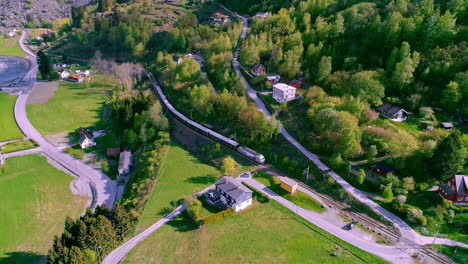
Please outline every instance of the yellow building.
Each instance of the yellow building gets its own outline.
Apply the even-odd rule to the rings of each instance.
[[[281,177],[281,181],[280,185],[281,187],[282,188],[292,194],[296,192],[298,186],[298,182],[292,179],[287,177],[283,177],[282,179]]]

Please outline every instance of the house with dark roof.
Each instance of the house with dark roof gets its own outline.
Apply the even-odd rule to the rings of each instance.
[[[449,122],[442,122],[441,125],[441,127],[447,130],[452,130],[454,127],[453,123]]]
[[[380,162],[373,165],[369,166],[373,171],[374,172],[380,174],[378,175],[384,176],[388,174],[389,173],[396,173],[396,170],[393,168],[383,163],[380,163]]]
[[[215,183],[216,191],[220,193],[220,198],[223,202],[228,208],[233,208],[237,212],[246,208],[252,204],[252,196],[253,192],[248,188],[241,183],[241,182],[234,178],[229,176],[223,176],[219,181]]]
[[[395,106],[389,103],[385,103],[385,104],[377,108],[379,114],[393,121],[401,122],[406,120],[408,113],[402,108],[398,106]]]
[[[459,206],[468,206],[468,175],[456,175],[450,179],[446,183],[439,185],[439,194],[445,199],[452,201],[454,205]]]
[[[86,128],[80,127],[77,132],[80,136],[79,141],[79,143],[82,149],[85,149],[92,146],[96,146],[96,143],[93,134],[90,130]]]

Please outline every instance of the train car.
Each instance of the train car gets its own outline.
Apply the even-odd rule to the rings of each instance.
[[[242,146],[237,149],[237,151],[240,153],[261,164],[265,163],[265,159],[263,155],[254,151],[254,150],[248,148],[244,146]]]
[[[265,158],[262,154],[258,153],[253,150],[239,144],[239,143],[224,136],[212,130],[193,121],[175,109],[165,96],[162,90],[157,81],[151,73],[145,70],[145,72],[149,78],[152,84],[153,88],[153,92],[158,96],[162,103],[165,108],[177,119],[185,125],[202,134],[228,147],[257,162],[261,164],[265,162]]]
[[[212,138],[219,142],[224,142],[224,144],[236,151],[240,144],[239,143],[224,136],[218,133],[213,131],[206,128],[206,130],[209,130],[209,134],[211,138]]]

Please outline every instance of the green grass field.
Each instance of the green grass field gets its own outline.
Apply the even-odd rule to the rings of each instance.
[[[0,199],[3,203],[0,207],[0,263],[32,263],[45,254],[52,244],[53,237],[63,232],[63,225],[66,215],[76,219],[84,210],[87,198],[80,197],[72,195],[69,187],[72,177],[51,166],[44,157],[36,155],[17,157],[7,159],[4,172],[0,174]]]
[[[5,36],[1,35],[0,38],[0,55],[15,56],[22,57],[27,55],[21,48],[18,43],[18,41],[21,35],[21,33],[17,33],[15,37],[11,38],[5,38]]]
[[[6,144],[2,146],[0,146],[0,152],[3,153],[8,153],[35,148],[39,146],[37,143],[31,140],[21,140],[23,141],[18,141]]]
[[[305,224],[296,218],[292,212],[272,200],[264,205],[256,203],[250,209],[213,224],[209,224],[198,230],[186,213],[177,218],[154,233],[129,253],[124,263],[221,263],[225,264],[234,263],[351,263],[386,263],[381,259],[358,249],[326,233],[315,226]],[[339,257],[331,255],[337,251],[341,253]],[[342,249],[335,249],[337,244],[341,245]]]
[[[41,133],[46,135],[64,132],[72,132],[81,127],[92,127],[98,129],[103,127],[102,113],[107,97],[106,93],[109,89],[108,87],[98,88],[98,84],[93,84],[93,88],[87,88],[83,85],[69,82],[60,82],[59,87],[54,96],[48,100],[46,104],[36,104],[27,106],[28,117],[31,122]]]
[[[269,175],[264,173],[258,173],[253,177],[257,180],[273,191],[289,201],[305,209],[312,210],[318,212],[324,212],[327,210],[321,205],[322,204],[310,196],[299,190],[292,194],[281,188],[280,184],[280,180]]]
[[[24,137],[22,133],[18,127],[14,118],[14,107],[17,97],[4,93],[0,93],[0,141],[7,141],[16,139],[20,139]]]
[[[221,171],[214,167],[203,163],[189,152],[176,143],[172,143],[166,156],[161,166],[160,174],[154,190],[146,205],[138,226],[136,231],[142,231],[171,211],[175,202],[183,198],[203,189],[211,184],[215,183],[222,175]]]

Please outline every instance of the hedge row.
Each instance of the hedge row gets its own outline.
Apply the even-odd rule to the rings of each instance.
[[[220,221],[227,217],[231,216],[235,214],[235,210],[233,208],[229,208],[229,209],[213,214],[205,217],[198,221],[200,222],[196,223],[201,226],[201,225],[210,224]]]

